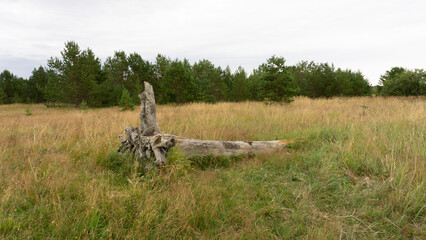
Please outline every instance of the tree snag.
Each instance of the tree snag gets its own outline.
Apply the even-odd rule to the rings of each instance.
[[[202,156],[211,155],[220,156],[243,155],[250,155],[256,153],[262,153],[285,148],[288,143],[293,142],[298,140],[253,141],[223,141],[203,140],[186,138],[162,133],[157,122],[156,113],[156,106],[153,88],[148,82],[144,82],[145,91],[140,94],[141,104],[141,110],[140,114],[141,124],[140,128],[136,127],[125,127],[125,138],[121,135],[119,136],[121,140],[121,145],[118,150],[120,152],[129,152],[139,160],[145,163],[147,169],[152,168],[153,164],[159,166],[167,163],[167,154],[169,150],[175,146],[181,150],[186,156]],[[151,161],[153,158],[156,160]]]

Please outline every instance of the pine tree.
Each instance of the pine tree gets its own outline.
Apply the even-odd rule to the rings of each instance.
[[[294,84],[293,79],[288,68],[284,65],[285,63],[285,58],[273,56],[267,60],[267,64],[263,64],[259,67],[260,75],[260,80],[262,84],[261,89],[261,94],[263,98],[270,101],[283,102],[289,102],[293,101],[293,96],[297,94]]]
[[[113,57],[108,57],[104,65],[104,69],[107,78],[103,86],[106,91],[105,94],[107,101],[110,105],[117,105],[121,97],[123,89],[125,88],[128,83],[129,70],[129,66],[126,53],[123,51],[116,51]]]
[[[247,75],[244,69],[240,66],[237,70],[233,75],[233,79],[231,94],[232,98],[230,98],[234,101],[245,101],[251,99],[250,84],[250,83],[247,78]]]
[[[227,86],[221,76],[221,69],[214,66],[210,61],[206,60],[202,60],[193,65],[192,69],[195,83],[196,83],[199,95],[197,100],[209,102],[224,101],[226,96]]]
[[[119,101],[119,106],[123,109],[121,109],[122,111],[129,110],[134,110],[134,104],[132,99],[130,95],[128,90],[125,87],[122,92],[122,93],[121,97]]]
[[[163,55],[159,54],[158,54],[156,58],[155,64],[153,64],[154,75],[155,83],[156,81],[158,86],[156,90],[154,85],[153,85],[157,100],[158,99],[157,103],[166,103],[169,101],[168,99],[166,87],[167,87],[165,76],[165,74],[170,66],[172,61],[171,60],[171,59]]]
[[[0,86],[0,104],[6,103],[5,102],[6,95],[1,85]]]
[[[43,89],[44,89],[47,83],[48,79],[48,75],[44,68],[41,65],[38,69],[34,68],[31,75],[28,80],[28,97],[30,98],[32,102],[38,103],[43,102],[46,100],[43,93]]]
[[[183,103],[195,101],[197,100],[196,97],[198,95],[196,91],[196,87],[190,64],[185,58],[183,62],[178,60],[173,61],[167,69],[163,76],[165,95],[165,102]]]
[[[0,95],[3,95],[3,103],[7,104],[14,103],[22,103],[27,102],[28,98],[27,99],[28,91],[27,81],[22,78],[20,78],[13,74],[9,71],[8,70],[4,70],[0,75],[0,87],[3,91]]]
[[[137,53],[131,53],[127,58],[129,68],[129,72],[127,84],[124,85],[129,89],[135,103],[138,103],[140,100],[138,96],[143,90],[143,86],[145,81],[150,83],[152,85],[155,92],[160,92],[159,82],[155,79],[154,70],[154,66],[149,62],[145,60]]]
[[[53,99],[68,103],[72,103],[77,107],[84,100],[90,104],[94,101],[93,97],[98,85],[97,80],[101,69],[100,60],[96,58],[92,51],[89,49],[81,51],[78,45],[74,42],[70,41],[65,44],[65,48],[61,53],[63,59],[55,58],[51,58],[48,62],[49,71],[53,71],[54,74],[50,74],[46,88]],[[60,88],[61,90],[61,95],[55,94],[51,91]]]

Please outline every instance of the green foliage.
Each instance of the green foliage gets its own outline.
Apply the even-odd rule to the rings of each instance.
[[[232,100],[232,95],[231,90],[232,92],[233,82],[234,78],[231,70],[229,66],[227,66],[224,70],[220,69],[221,78],[224,83],[226,86],[224,94],[225,94],[225,99],[228,100]]]
[[[422,69],[416,69],[412,71],[411,70],[395,67],[381,76],[381,82],[383,86],[380,93],[386,96],[413,96],[426,95],[426,72]]]
[[[24,102],[22,97],[17,93],[15,93],[12,100],[13,103],[22,103]]]
[[[244,69],[240,66],[237,70],[232,76],[233,78],[232,85],[230,93],[230,100],[235,101],[246,101],[252,99],[252,94],[250,90],[251,85],[248,79],[247,80],[247,75]]]
[[[120,100],[122,93],[124,87],[125,89],[125,82],[127,82],[129,73],[129,68],[126,53],[122,51],[115,52],[113,57],[108,57],[104,65],[104,70],[106,74],[107,79],[103,86],[106,90],[105,93],[105,97],[107,102],[113,105],[119,105],[118,101]]]
[[[383,86],[385,81],[388,81],[386,80],[394,78],[398,75],[406,71],[407,70],[401,67],[394,67],[389,70],[385,72],[385,74],[380,76],[380,79],[379,84]]]
[[[128,78],[125,85],[130,92],[131,96],[133,96],[133,102],[137,104],[140,100],[138,96],[143,90],[143,84],[145,81],[151,84],[155,90],[161,90],[157,80],[156,82],[154,79],[154,66],[149,62],[145,60],[137,53],[131,53],[127,58],[129,69],[129,73]]]
[[[122,111],[129,110],[134,110],[134,106],[135,106],[131,97],[127,89],[125,87],[122,92],[121,97],[119,101],[119,106],[123,109],[121,109]]]
[[[82,110],[87,110],[88,109],[88,105],[86,101],[84,100],[80,103],[79,108]]]
[[[25,110],[25,116],[31,116],[32,115],[32,111],[30,107],[26,107]]]
[[[361,72],[353,72],[350,70],[342,70],[339,68],[336,72],[336,76],[339,86],[339,90],[338,94],[342,96],[364,96],[371,95],[372,91],[372,87],[362,74]]]
[[[0,75],[0,102],[2,102],[6,104],[15,103],[24,103],[27,101],[28,91],[27,85],[27,81],[22,78],[20,78],[16,76],[7,70],[4,70]]]
[[[49,69],[47,71],[47,81],[45,85],[41,88],[45,100],[48,105],[54,105],[59,102],[67,102],[63,100],[64,89],[61,86],[60,79],[58,75],[53,70]]]
[[[194,100],[199,100],[212,103],[225,100],[227,86],[221,75],[221,69],[214,66],[210,61],[206,60],[201,60],[192,66],[192,70],[194,78],[194,81],[197,87],[197,92],[199,96]]]
[[[118,152],[114,151],[115,152],[111,153],[105,161],[101,162],[102,165],[108,169],[118,174],[119,173],[126,175],[126,173],[130,173],[132,168],[131,164],[132,165],[134,160],[132,156],[130,155],[122,154]]]
[[[119,105],[123,89],[127,89],[132,97],[132,101],[135,103],[139,101],[138,95],[143,91],[143,82],[146,81],[152,84],[155,91],[159,93],[156,97],[157,102],[161,102],[161,94],[159,82],[155,77],[155,67],[149,62],[143,59],[139,54],[135,53],[128,55],[123,51],[114,52],[114,57],[108,57],[104,65],[104,73],[106,76],[106,80],[102,85],[101,98],[103,99],[102,104],[105,105]]]
[[[155,90],[154,91],[156,96],[156,102],[160,103],[167,103],[168,101],[167,90],[167,85],[165,81],[165,74],[171,63],[171,59],[163,55],[159,54],[158,54],[156,58],[155,62],[153,66],[154,74],[154,80],[152,81],[156,82],[158,87],[153,89]]]
[[[272,101],[289,103],[289,102],[293,101],[293,96],[295,96],[297,92],[294,83],[293,79],[290,73],[289,68],[285,66],[285,58],[273,56],[267,60],[267,63],[261,65],[259,68],[261,87],[261,95],[263,99],[268,99]]]
[[[48,81],[48,74],[46,70],[41,66],[38,69],[34,68],[31,75],[28,80],[28,96],[31,100],[31,102],[38,103],[40,103],[46,101],[46,99],[43,93],[43,91]]]
[[[0,75],[0,81],[2,88],[3,94],[4,94],[3,98],[3,102],[7,104],[10,103],[12,103],[12,98],[15,92],[15,84],[13,84],[13,83],[15,76],[7,70],[4,70]]]
[[[101,69],[100,59],[96,58],[93,52],[89,49],[81,51],[77,43],[71,41],[66,43],[63,51],[61,52],[62,58],[51,58],[48,62],[49,70],[53,72],[48,79],[47,87],[46,91],[51,95],[48,100],[69,103],[73,103],[77,108],[84,99],[90,106],[93,100],[92,96],[97,92],[99,81],[98,81]],[[54,90],[59,90],[60,94],[55,93]]]
[[[369,83],[362,74],[361,72],[354,72],[350,70],[335,69],[334,66],[327,63],[318,63],[303,61],[290,68],[295,81],[295,83],[300,92],[301,95],[313,98],[323,97],[344,96],[363,96],[371,94],[371,87]]]
[[[229,167],[232,163],[236,163],[240,161],[241,161],[242,157],[240,156],[220,156],[209,155],[205,156],[194,156],[189,158],[188,161],[189,161],[191,166],[199,168],[203,170],[207,169],[208,168]]]
[[[333,64],[302,61],[293,66],[285,66],[285,58],[273,56],[249,74],[240,66],[233,74],[229,66],[224,69],[205,59],[195,62],[192,66],[187,59],[181,60],[173,60],[163,55],[158,55],[153,63],[143,59],[138,53],[127,54],[123,51],[116,51],[112,57],[108,57],[102,66],[101,62],[90,49],[82,50],[75,41],[66,42],[60,58],[51,58],[48,62],[46,67],[35,68],[28,80],[20,78],[5,69],[0,75],[0,103],[8,104],[13,103],[38,103],[42,102],[50,106],[59,106],[73,104],[76,108],[84,101],[91,107],[114,106],[121,105],[124,88],[128,92],[133,103],[139,103],[138,95],[143,91],[143,82],[147,81],[153,86],[157,104],[172,103],[203,102],[214,103],[224,101],[242,101],[291,102],[295,95],[307,96],[311,98],[343,96],[367,96],[373,94],[373,89],[360,71],[354,71],[335,68]],[[425,71],[417,69],[412,71],[396,66],[380,77],[380,85],[374,88],[374,95],[394,95],[398,96],[419,95],[425,95]]]
[[[5,103],[6,95],[1,85],[0,86],[0,104],[1,104]]]
[[[164,101],[167,103],[177,103],[179,104],[188,102],[192,102],[197,100],[197,94],[195,81],[192,72],[189,62],[185,59],[183,62],[178,60],[172,61],[170,65],[167,69],[162,79],[164,88],[163,90],[165,94],[164,97]]]

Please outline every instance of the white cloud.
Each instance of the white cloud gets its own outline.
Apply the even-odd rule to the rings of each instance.
[[[7,69],[20,76],[28,77],[34,67],[46,64],[46,60],[53,56],[59,56],[65,41],[74,40],[83,48],[89,47],[102,59],[112,55],[115,50],[123,50],[127,52],[139,52],[144,58],[152,61],[158,52],[174,58],[187,58],[194,61],[204,58],[224,67],[228,64],[234,69],[240,65],[250,71],[274,54],[285,57],[290,65],[302,60],[311,60],[319,62],[332,62],[338,67],[360,70],[368,77],[371,83],[376,84],[380,75],[393,66],[401,66],[411,68],[424,68],[426,61],[426,13],[426,2],[421,0],[385,0],[369,1],[365,0],[281,1],[170,1],[166,0],[160,1],[76,1],[0,1],[0,70]],[[36,65],[29,67],[30,62]]]

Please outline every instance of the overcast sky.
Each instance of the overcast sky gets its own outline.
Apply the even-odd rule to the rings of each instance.
[[[284,56],[289,66],[303,60],[333,63],[337,67],[359,70],[366,76],[373,85],[377,84],[380,75],[395,65],[410,68],[426,68],[426,0],[308,0],[280,1],[218,0],[202,1],[142,0],[138,1],[122,0],[109,1],[71,0],[64,1],[30,0],[0,0],[0,71],[7,69],[16,75],[27,78],[35,67],[46,66],[47,60],[52,56],[59,56],[65,42],[72,40],[77,42],[82,49],[91,48],[103,61],[117,50],[123,50],[127,53],[138,52],[145,59],[153,61],[158,53],[174,58],[188,58],[192,63],[204,58],[222,67],[230,66],[234,70],[240,65],[250,72],[272,55]]]

